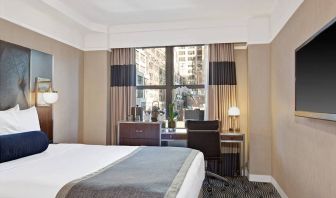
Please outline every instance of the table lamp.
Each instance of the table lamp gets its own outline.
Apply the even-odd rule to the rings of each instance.
[[[232,106],[234,107],[230,107],[228,111],[228,114],[229,116],[232,120],[232,128],[229,129],[229,131],[238,132],[240,131],[238,124],[238,118],[240,115],[240,111],[238,107]]]

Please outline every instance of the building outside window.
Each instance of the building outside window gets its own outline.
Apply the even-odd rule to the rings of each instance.
[[[188,109],[205,109],[205,87],[204,56],[204,46],[185,46],[169,47],[147,48],[136,48],[136,55],[137,87],[137,93],[136,104],[142,107],[146,110],[151,110],[153,102],[159,101],[160,110],[166,110],[168,104],[173,103],[176,95],[176,88],[184,86],[188,88],[192,94],[184,98],[183,108]]]

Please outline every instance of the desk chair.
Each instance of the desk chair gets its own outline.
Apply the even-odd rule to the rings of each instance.
[[[188,148],[196,149],[202,152],[205,158],[206,176],[215,178],[224,182],[226,186],[229,186],[229,180],[208,170],[208,161],[212,160],[216,161],[217,167],[219,166],[221,171],[221,146],[220,142],[219,123],[217,120],[211,121],[195,121],[189,120],[186,122],[187,134],[188,134],[187,143]],[[209,179],[208,182],[209,184]],[[211,187],[210,190],[211,192]]]

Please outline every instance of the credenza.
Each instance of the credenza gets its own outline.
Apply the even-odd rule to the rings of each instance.
[[[118,123],[118,132],[117,136],[118,144],[120,145],[141,146],[161,146],[161,124],[158,122],[135,122],[123,121]]]

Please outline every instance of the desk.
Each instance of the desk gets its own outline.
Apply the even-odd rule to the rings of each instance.
[[[129,145],[138,146],[142,145],[151,146],[161,146],[162,142],[171,144],[174,146],[181,146],[185,147],[187,139],[187,128],[177,128],[173,130],[165,128],[161,128],[161,124],[158,122],[134,122],[120,121],[118,127],[117,140],[118,140],[117,144],[122,145]],[[241,175],[245,176],[245,169],[246,165],[245,160],[245,134],[241,133],[230,133],[226,131],[220,133],[221,144],[230,143],[236,143],[240,144],[240,159],[241,165],[240,169],[241,171]],[[178,142],[178,145],[175,143]]]
[[[225,144],[226,143],[237,143],[241,145],[241,155],[242,153],[241,162],[241,167],[240,167],[242,176],[245,176],[245,171],[244,171],[246,166],[245,159],[245,134],[243,133],[233,133],[225,131],[220,133],[221,143]],[[165,129],[161,129],[161,141],[165,141],[170,142],[168,141],[183,140],[187,140],[187,129],[183,128],[178,128],[173,131],[163,128]]]
[[[241,166],[240,168],[242,177],[243,176],[245,176],[245,166],[246,168],[245,159],[245,134],[243,133],[236,133],[224,132],[226,133],[221,133],[221,143],[225,144],[226,143],[238,143],[242,146],[241,147],[240,146],[242,155],[241,159]]]
[[[178,128],[173,130],[175,131],[170,131],[170,129],[164,128],[162,128],[161,131],[161,141],[168,141],[183,140],[187,140],[187,129],[183,128]]]

